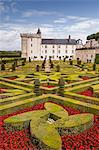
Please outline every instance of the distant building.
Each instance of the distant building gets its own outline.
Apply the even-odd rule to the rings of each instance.
[[[36,34],[28,34],[30,33],[23,34],[25,33],[21,34],[20,33],[21,39],[21,45],[22,53],[22,57],[27,59],[28,61],[29,57],[33,60],[42,60],[46,58],[49,59],[50,57],[55,60],[60,59],[62,59],[66,57],[68,59],[73,58],[71,59],[75,59],[75,52],[76,48],[81,48],[82,46],[82,40],[78,39],[79,40],[71,39],[71,38],[70,34],[68,39],[44,39],[42,38],[40,29],[39,28]]]
[[[99,54],[99,41],[94,40],[96,39],[90,39],[92,40],[88,40],[84,46],[83,47],[83,48],[78,49],[80,48],[76,49],[76,58],[79,58],[81,61],[86,62],[92,62],[92,64],[95,60],[96,54]]]

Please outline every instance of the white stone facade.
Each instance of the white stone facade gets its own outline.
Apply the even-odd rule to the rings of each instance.
[[[20,34],[21,38],[21,45],[22,53],[22,57],[27,59],[28,60],[30,56],[31,60],[42,60],[46,58],[49,59],[49,57],[50,57],[55,60],[60,59],[58,58],[64,59],[62,58],[68,57],[67,59],[71,58],[75,59],[75,52],[76,48],[81,48],[82,46],[82,42],[79,38],[79,40],[71,39],[70,35],[68,39],[42,39],[41,34],[40,28],[39,30],[38,28],[37,34],[27,34],[29,33],[24,34]]]
[[[99,41],[94,40],[96,39],[90,39],[92,40],[87,40],[85,45],[83,47],[88,48],[92,47],[90,48],[95,48],[99,47]]]
[[[99,48],[84,48],[76,50],[76,58],[79,58],[81,61],[86,62],[90,62],[94,63],[96,55],[97,54],[99,54]]]

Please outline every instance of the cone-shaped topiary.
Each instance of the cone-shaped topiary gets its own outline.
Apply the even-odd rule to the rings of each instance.
[[[16,64],[15,61],[12,65],[12,71],[15,71]]]
[[[64,90],[65,82],[62,76],[59,80],[58,85],[59,85],[58,94],[58,95],[63,96],[64,96]]]
[[[56,72],[59,72],[60,70],[60,66],[58,64],[56,67]]]
[[[93,71],[96,70],[96,63],[94,63],[93,66]]]
[[[3,61],[1,64],[1,70],[5,70],[5,63]]]
[[[36,67],[36,72],[39,72],[40,70],[40,66],[38,64]]]
[[[35,79],[34,84],[34,93],[36,93],[36,97],[37,96],[41,95],[40,88],[40,80],[39,79]]]

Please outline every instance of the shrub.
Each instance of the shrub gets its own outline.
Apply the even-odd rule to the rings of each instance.
[[[1,70],[5,70],[5,63],[3,61],[1,64]]]
[[[70,65],[73,65],[73,60],[70,59],[69,61]]]
[[[36,72],[39,72],[40,70],[40,66],[38,64],[36,67]]]
[[[94,63],[93,66],[93,71],[96,70],[96,63]]]
[[[31,62],[31,58],[29,56],[29,62]]]
[[[59,72],[60,70],[60,66],[58,64],[56,67],[56,72]]]
[[[58,85],[59,85],[58,94],[58,95],[63,96],[64,96],[64,90],[65,82],[62,76],[59,80]]]
[[[39,79],[35,79],[34,84],[34,93],[36,93],[36,97],[37,96],[41,95],[40,88],[40,80]]]
[[[12,71],[15,71],[16,64],[15,61],[12,65]]]

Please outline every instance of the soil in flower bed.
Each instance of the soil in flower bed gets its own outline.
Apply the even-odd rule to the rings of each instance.
[[[25,110],[18,111],[14,113],[0,117],[0,150],[37,150],[36,146],[32,144],[30,138],[29,131],[28,129],[26,130],[11,132],[12,131],[7,132],[4,128],[4,122],[3,124],[4,119],[10,116],[11,116],[25,112],[35,110],[40,110],[44,109],[44,103],[43,103],[32,107],[24,109]],[[99,116],[95,116],[94,119],[94,123],[93,127],[88,130],[89,131],[84,131],[84,132],[78,135],[74,136],[66,135],[61,137],[63,145],[62,146],[62,150],[97,150],[99,147],[98,148],[99,138],[98,134],[99,130]],[[77,114],[82,113],[78,110],[76,110],[69,107],[63,107],[68,111],[69,115]]]

